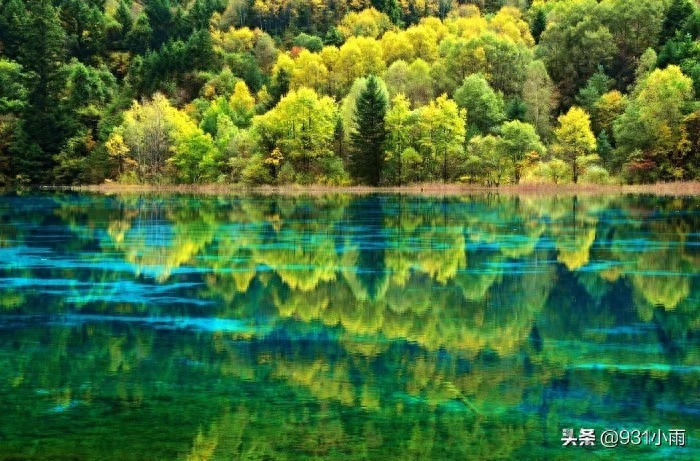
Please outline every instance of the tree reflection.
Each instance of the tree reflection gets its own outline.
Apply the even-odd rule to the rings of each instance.
[[[551,197],[547,198],[483,196],[431,198],[329,195],[320,197],[234,196],[64,196],[54,199],[32,199],[1,208],[0,251],[6,252],[0,270],[0,405],[10,410],[0,425],[0,435],[17,433],[22,412],[35,415],[52,451],[68,453],[70,441],[49,430],[57,415],[79,415],[90,421],[133,422],[119,434],[132,438],[151,420],[171,427],[155,446],[140,445],[156,457],[197,459],[430,458],[473,458],[552,457],[544,442],[567,422],[592,415],[613,420],[626,414],[606,401],[625,401],[631,414],[645,417],[660,408],[679,418],[697,386],[698,349],[692,342],[700,326],[697,304],[699,291],[698,200],[639,197]],[[83,453],[99,453],[100,443],[91,438],[82,446]],[[197,318],[189,327],[167,324],[166,319]],[[0,449],[24,453],[19,443],[0,441]],[[218,327],[221,319],[242,321],[229,329]],[[648,403],[635,405],[626,394],[634,392]]]

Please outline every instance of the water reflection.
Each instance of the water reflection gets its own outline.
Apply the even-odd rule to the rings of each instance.
[[[436,198],[389,195],[302,197],[109,196],[59,195],[0,198],[0,393],[0,457],[64,457],[69,453],[85,459],[187,458],[192,459],[509,459],[538,459],[570,456],[560,442],[562,428],[687,429],[688,447],[623,447],[625,452],[594,449],[599,458],[651,459],[697,455],[700,432],[700,232],[700,200],[692,198],[629,197],[505,197],[494,195]]]

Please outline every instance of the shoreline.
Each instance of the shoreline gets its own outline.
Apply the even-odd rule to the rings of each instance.
[[[152,193],[182,193],[202,195],[237,195],[241,194],[288,195],[313,195],[342,194],[361,195],[381,193],[419,195],[467,195],[490,194],[527,195],[574,195],[583,194],[588,195],[611,194],[644,194],[682,196],[700,196],[700,180],[690,182],[676,182],[639,185],[575,185],[529,184],[492,187],[462,184],[445,184],[435,183],[385,187],[357,186],[292,185],[276,186],[258,186],[250,187],[232,184],[228,185],[211,184],[207,185],[127,185],[112,183],[96,185],[74,186],[40,186],[40,190],[91,192],[107,194]]]

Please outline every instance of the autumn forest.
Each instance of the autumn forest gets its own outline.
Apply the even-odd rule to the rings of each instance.
[[[122,184],[243,184],[400,185],[433,182],[491,185],[512,184],[617,184],[700,179],[700,2],[690,0],[165,0],[0,0],[0,186],[100,184],[110,180]]]

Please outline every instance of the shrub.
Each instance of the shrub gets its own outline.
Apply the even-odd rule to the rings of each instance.
[[[608,171],[604,168],[600,166],[591,166],[581,175],[580,179],[580,183],[584,184],[605,185],[612,184],[613,181]]]

